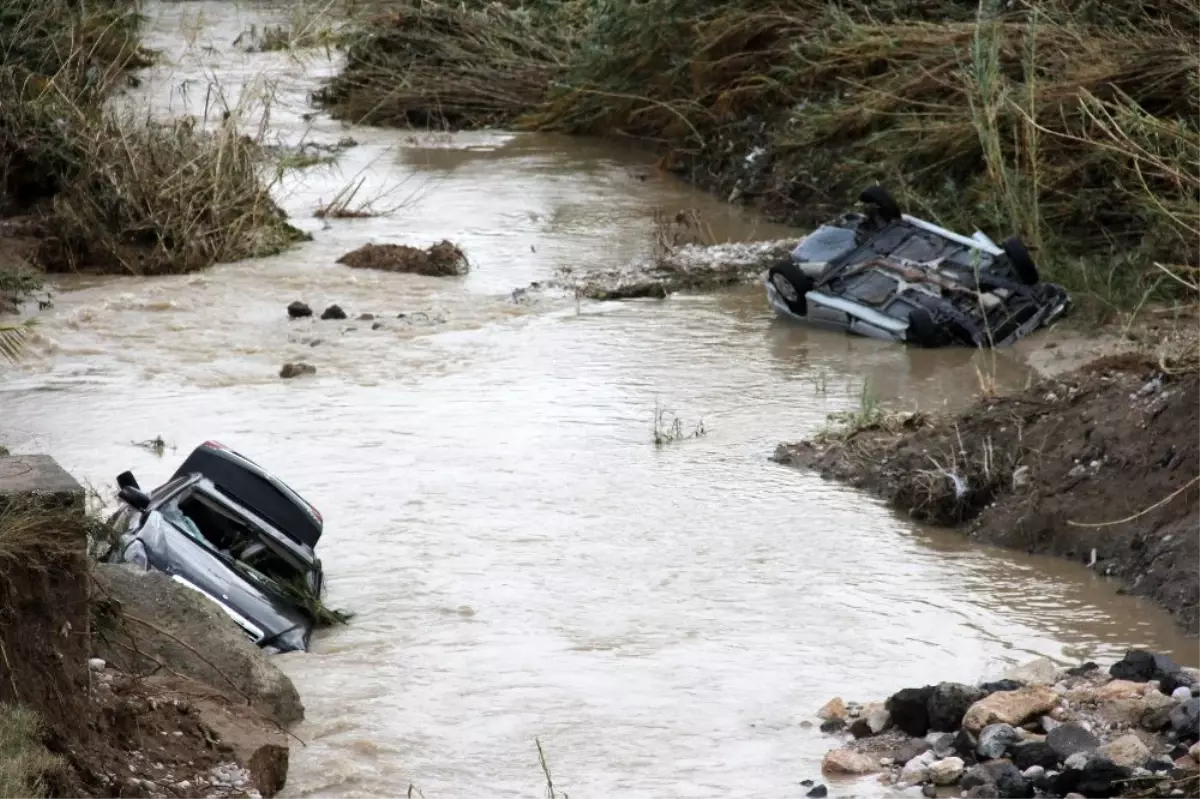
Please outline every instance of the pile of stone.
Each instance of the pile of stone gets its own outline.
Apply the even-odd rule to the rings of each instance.
[[[826,775],[879,775],[879,779],[906,793],[937,796],[939,786],[957,786],[965,797],[1051,797],[1200,796],[1200,670],[1179,667],[1169,657],[1133,649],[1106,671],[1093,662],[1062,670],[1045,657],[1008,671],[1000,680],[972,685],[948,682],[898,691],[884,702],[857,706],[835,698],[818,711],[823,732],[844,736],[848,743],[827,753],[822,768]]]

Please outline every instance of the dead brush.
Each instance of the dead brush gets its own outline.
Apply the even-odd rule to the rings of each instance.
[[[87,532],[88,522],[81,508],[65,507],[34,498],[20,497],[6,500],[0,511],[0,582],[10,570],[45,571],[55,565],[74,560],[82,563],[87,549]]]
[[[468,129],[508,124],[540,103],[548,85],[566,72],[570,50],[571,30],[565,26],[541,23],[524,8],[511,9],[498,4],[468,6],[455,3],[414,0],[396,3],[345,35],[346,67],[315,97],[335,118],[363,124]]]
[[[660,208],[655,208],[652,217],[652,257],[656,262],[664,260],[681,247],[688,245],[711,246],[717,244],[717,239],[711,227],[696,209],[692,208],[680,210],[672,214]]]
[[[661,447],[671,443],[704,436],[708,433],[704,423],[701,419],[690,432],[685,430],[681,419],[674,412],[660,406],[656,400],[653,430],[653,441],[656,447]]]

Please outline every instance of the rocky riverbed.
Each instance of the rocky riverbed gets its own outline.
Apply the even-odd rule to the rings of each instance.
[[[822,731],[843,741],[826,755],[821,770],[833,780],[871,775],[903,794],[934,796],[956,787],[967,797],[1034,797],[1197,796],[1200,782],[1200,670],[1181,667],[1165,656],[1133,649],[1106,668],[1090,661],[1067,669],[1044,657],[1011,669],[996,679],[972,684],[947,682],[904,689],[880,701],[861,703],[834,698],[816,712]]]

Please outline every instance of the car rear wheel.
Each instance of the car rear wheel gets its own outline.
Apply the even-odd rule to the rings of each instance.
[[[899,205],[885,189],[880,186],[873,186],[864,190],[859,197],[860,202],[874,206],[882,218],[889,222],[899,220],[902,214]]]
[[[789,259],[784,259],[772,266],[768,272],[768,277],[775,286],[788,309],[799,316],[806,316],[807,312],[806,294],[814,287],[813,279],[807,275],[793,262]]]
[[[1029,252],[1020,239],[1014,236],[1006,239],[1002,242],[1001,247],[1021,281],[1027,285],[1036,285],[1040,279],[1038,270]]]

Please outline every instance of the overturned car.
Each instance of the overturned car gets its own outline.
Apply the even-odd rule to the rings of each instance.
[[[998,245],[979,231],[969,238],[901,212],[895,200],[881,187],[871,187],[859,195],[867,213],[848,213],[805,236],[789,256],[772,266],[764,277],[769,304],[779,317],[865,336],[929,347],[959,346],[1003,347],[1058,319],[1070,309],[1070,298],[1058,284],[1041,282],[1036,266],[1027,250],[1015,236]]]
[[[119,538],[104,560],[165,572],[174,580],[208,597],[239,625],[256,645],[276,651],[307,650],[318,616],[318,609],[324,586],[323,566],[314,551],[323,529],[323,519],[316,509],[288,486],[248,458],[216,442],[205,442],[189,456],[169,481],[146,494],[129,471],[117,477],[122,506],[108,521]]]

